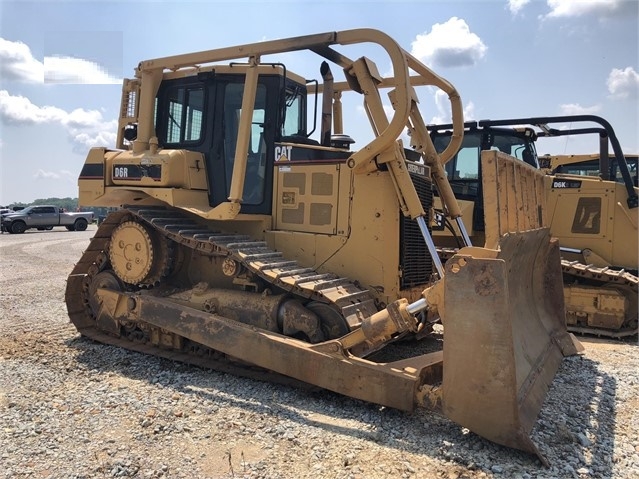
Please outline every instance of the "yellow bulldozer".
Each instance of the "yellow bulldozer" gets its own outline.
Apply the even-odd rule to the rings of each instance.
[[[572,175],[600,177],[605,180],[612,180],[621,183],[626,182],[618,164],[615,156],[609,155],[607,164],[601,165],[601,152],[592,154],[561,154],[555,155],[545,154],[539,156],[539,165],[547,174],[568,174]],[[636,188],[638,185],[638,174],[639,156],[626,154],[623,154],[633,184]],[[604,168],[604,173],[600,172],[602,167]],[[606,174],[606,167],[609,169]],[[603,175],[607,174],[607,178]]]
[[[440,261],[431,234],[433,191],[435,186],[448,211],[459,212],[443,166],[456,152],[463,138],[462,102],[455,88],[381,32],[366,28],[255,43],[142,61],[131,79],[124,80],[117,149],[91,148],[78,180],[81,206],[118,207],[101,224],[67,281],[66,302],[70,319],[82,335],[102,342],[234,373],[273,377],[273,373],[374,403],[408,411],[420,406],[432,409],[493,442],[539,454],[529,434],[563,356],[576,353],[580,345],[565,329],[558,243],[550,238],[540,172],[502,153],[490,152],[483,159],[496,175],[484,185],[487,239],[481,247],[468,243],[444,263]],[[441,88],[450,98],[455,133],[443,153],[436,152],[416,103],[418,88]],[[443,348],[375,361],[402,339],[416,338],[433,316],[443,322]],[[362,98],[374,139],[353,151],[353,140],[345,133],[342,100],[347,95]],[[291,51],[317,60],[321,80],[307,80],[281,61]],[[383,77],[370,57],[351,58],[345,53],[375,47],[394,74]],[[530,180],[514,194],[503,195],[504,168]],[[400,138],[408,127],[414,148],[405,148]],[[389,92],[390,115],[380,93]],[[317,120],[321,123],[318,139],[311,138]],[[340,68],[344,79],[335,78],[331,66]]]
[[[467,122],[462,146],[454,157],[445,166],[447,174],[467,219],[469,235],[474,242],[484,237],[483,201],[481,190],[482,173],[480,158],[481,151],[492,150],[505,152],[534,167],[546,172],[545,191],[551,234],[559,240],[561,249],[567,324],[570,331],[586,334],[618,338],[637,335],[639,310],[638,302],[639,282],[637,275],[639,249],[637,167],[636,158],[628,160],[622,151],[613,127],[603,118],[592,115],[572,115],[568,116],[524,118]],[[601,150],[595,155],[538,155],[536,145],[541,138],[560,138],[577,135],[596,135]],[[462,234],[440,222],[434,234],[435,242],[444,247],[440,250],[445,258],[450,246],[456,247],[453,238]],[[450,125],[428,125],[430,133],[438,151],[446,146],[453,133]],[[569,124],[569,128],[553,128],[560,124]]]

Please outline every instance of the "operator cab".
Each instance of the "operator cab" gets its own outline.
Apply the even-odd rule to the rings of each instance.
[[[237,143],[240,133],[240,122],[247,66],[243,65],[218,66],[191,76],[166,74],[158,90],[155,109],[155,129],[160,148],[183,149],[202,153],[205,159],[209,188],[209,205],[214,207],[226,201],[229,196]],[[282,65],[259,65],[259,76],[248,142],[247,162],[243,193],[242,212],[250,214],[270,214],[272,207],[273,163],[276,156],[276,143],[288,138],[307,138],[306,82],[303,78],[286,71]]]
[[[601,166],[599,158],[597,157],[592,159],[570,163],[561,164],[552,170],[551,174],[564,174],[584,176],[601,176]],[[624,179],[622,175],[618,160],[614,157],[610,157],[609,162],[609,178],[619,183],[624,183]],[[625,158],[629,172],[632,178],[633,185],[637,187],[639,157],[635,156],[626,156]],[[549,157],[542,156],[541,159],[544,160]]]
[[[497,150],[516,158],[538,169],[539,167],[538,158],[534,142],[535,136],[534,132],[531,128],[515,129],[488,127],[477,127],[475,122],[468,122],[461,147],[455,156],[445,164],[446,173],[456,196],[460,199],[474,200],[481,196],[480,190],[481,174],[480,162],[482,150]],[[432,125],[428,127],[436,150],[440,153],[444,150],[450,141],[452,130],[448,129],[449,125]]]
[[[464,136],[462,144],[456,155],[447,162],[444,166],[450,184],[456,197],[460,200],[465,200],[473,203],[472,224],[473,231],[485,231],[482,183],[481,154],[482,150],[497,150],[516,158],[538,169],[539,168],[538,157],[534,142],[537,134],[530,128],[514,129],[478,126],[476,122],[466,122]],[[452,132],[452,125],[428,125],[432,141],[438,153],[442,153],[449,143]]]

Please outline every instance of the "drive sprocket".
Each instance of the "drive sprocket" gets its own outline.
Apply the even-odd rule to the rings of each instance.
[[[167,274],[170,267],[170,254],[167,242],[154,231],[149,229],[144,225],[136,221],[126,221],[114,228],[109,247],[109,260],[115,273],[119,279],[128,284],[144,286],[154,286]]]

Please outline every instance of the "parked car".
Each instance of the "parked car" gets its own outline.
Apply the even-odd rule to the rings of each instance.
[[[70,231],[82,231],[86,230],[89,223],[93,221],[93,212],[80,212],[68,213],[61,209],[55,206],[45,205],[34,205],[19,211],[15,211],[2,215],[2,231],[17,234],[23,233],[27,230],[33,228],[40,230],[49,230],[56,226],[64,226]]]

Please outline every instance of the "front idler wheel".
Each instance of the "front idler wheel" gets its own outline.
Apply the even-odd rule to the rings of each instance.
[[[94,317],[99,316],[100,306],[97,294],[97,289],[106,289],[119,292],[124,291],[124,287],[122,283],[112,271],[102,271],[94,276],[88,285],[88,289],[89,305]]]

